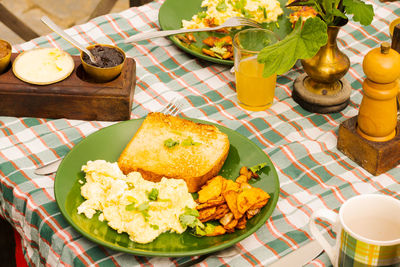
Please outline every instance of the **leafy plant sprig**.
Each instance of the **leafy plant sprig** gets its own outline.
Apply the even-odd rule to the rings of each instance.
[[[261,50],[257,58],[259,62],[265,64],[263,75],[264,77],[268,77],[276,73],[276,74],[280,75],[285,73],[295,64],[298,59],[309,58],[313,56],[317,53],[321,46],[325,45],[327,41],[327,27],[324,22],[317,18],[309,18],[303,23],[297,23],[293,31],[282,40],[269,46],[267,46]]]
[[[282,40],[270,46],[267,46],[261,50],[258,56],[258,62],[265,64],[263,76],[268,77],[274,74],[282,75],[292,68],[298,59],[305,59],[313,57],[323,45],[327,44],[327,26],[342,26],[348,19],[347,15],[352,15],[353,20],[365,26],[369,25],[372,22],[374,15],[373,7],[361,0],[296,0],[287,5],[287,7],[304,6],[312,7],[317,13],[316,17],[307,19],[304,23],[302,20],[296,22],[293,31]]]

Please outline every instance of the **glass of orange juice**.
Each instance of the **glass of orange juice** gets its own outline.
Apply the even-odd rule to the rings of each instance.
[[[258,63],[257,56],[261,49],[278,41],[278,37],[270,30],[253,28],[238,32],[234,37],[233,45],[234,47],[234,65],[236,81],[236,89],[239,105],[245,109],[253,111],[261,111],[267,109],[272,105],[275,92],[276,82],[276,74],[269,77],[263,77],[264,64]]]

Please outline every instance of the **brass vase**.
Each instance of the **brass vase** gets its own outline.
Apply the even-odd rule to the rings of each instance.
[[[323,113],[330,113],[340,111],[348,105],[351,89],[349,84],[343,77],[347,72],[350,66],[350,60],[345,54],[340,51],[337,45],[337,36],[341,27],[337,26],[328,26],[327,32],[328,36],[327,44],[320,48],[320,49],[314,57],[301,60],[305,73],[296,79],[293,97],[303,108],[312,112]]]
[[[315,56],[309,59],[301,60],[304,70],[309,76],[304,82],[306,89],[317,94],[326,95],[330,95],[337,94],[341,87],[340,79],[346,74],[350,66],[350,61],[348,57],[338,49],[337,42],[337,37],[340,27],[336,26],[329,26],[327,31],[328,35],[328,39],[327,44],[322,47]]]

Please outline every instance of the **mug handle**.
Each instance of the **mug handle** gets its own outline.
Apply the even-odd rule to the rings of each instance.
[[[321,218],[326,220],[332,224],[332,227],[333,231],[337,232],[338,218],[339,218],[338,214],[330,210],[326,209],[322,209],[316,211],[312,214],[310,219],[309,226],[311,233],[315,240],[317,240],[326,252],[330,259],[333,265],[336,259],[336,258],[334,246],[331,246],[322,234],[318,229],[316,225],[315,221],[317,218]]]

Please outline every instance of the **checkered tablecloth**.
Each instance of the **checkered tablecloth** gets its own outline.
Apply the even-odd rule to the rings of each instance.
[[[343,202],[354,195],[377,192],[400,198],[400,166],[378,176],[373,176],[336,149],[338,127],[341,122],[357,114],[362,97],[361,86],[364,76],[361,65],[364,56],[370,49],[378,46],[381,41],[389,41],[388,23],[400,15],[400,3],[383,4],[377,1],[373,2],[376,16],[371,26],[365,27],[351,21],[339,32],[338,46],[350,57],[351,67],[346,77],[353,88],[350,105],[340,113],[325,115],[316,114],[305,111],[291,98],[293,80],[302,72],[300,64],[278,79],[274,103],[269,110],[261,112],[248,112],[237,105],[234,78],[230,73],[228,67],[201,61],[181,51],[165,38],[141,42],[135,46],[122,43],[123,39],[135,33],[158,28],[158,11],[163,1],[156,1],[137,8],[132,8],[117,14],[106,15],[69,29],[68,33],[83,44],[106,43],[118,45],[130,56],[135,58],[137,65],[137,82],[131,117],[138,118],[158,109],[176,97],[185,99],[184,116],[216,122],[244,135],[254,142],[268,154],[276,168],[281,184],[280,198],[276,208],[269,220],[254,234],[236,245],[241,253],[231,257],[209,256],[198,266],[266,266],[310,241],[310,235],[307,225],[311,212],[321,208],[338,209]],[[154,258],[140,257],[111,250],[90,241],[75,231],[61,215],[54,198],[54,175],[38,176],[34,174],[34,168],[63,156],[82,139],[94,132],[113,123],[106,122],[57,119],[0,117],[0,172],[1,178],[0,215],[8,220],[22,237],[22,245],[26,260],[31,265],[71,265],[178,266],[197,259],[197,257],[171,258]],[[13,47],[16,52],[37,47],[59,47],[74,55],[78,54],[77,50],[54,33]],[[312,262],[312,266],[330,266],[329,258],[324,254]]]

